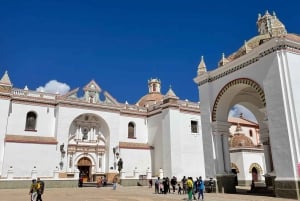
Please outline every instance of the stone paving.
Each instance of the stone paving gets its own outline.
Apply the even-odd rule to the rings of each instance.
[[[154,188],[142,187],[126,187],[118,186],[116,191],[110,187],[94,188],[96,187],[73,188],[46,188],[45,192],[43,196],[43,201],[156,201],[187,200],[187,195],[179,195],[176,193],[166,194],[154,194]],[[281,201],[294,201],[296,200],[262,196],[249,195],[231,194],[227,194],[205,193],[205,201]],[[0,189],[0,201],[29,201],[30,199],[28,192],[28,189]]]

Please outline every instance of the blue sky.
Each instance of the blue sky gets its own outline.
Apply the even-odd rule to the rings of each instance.
[[[70,1],[62,0],[58,1],[36,0],[30,1],[0,0],[0,75],[7,70],[15,88],[23,88],[26,84],[31,91],[44,86],[51,80],[56,80],[60,83],[65,83],[65,87],[72,89],[86,85],[90,80],[94,79],[104,91],[107,91],[120,102],[136,103],[140,98],[147,93],[147,80],[151,78],[159,78],[162,83],[162,93],[166,93],[170,85],[176,94],[182,99],[186,99],[197,102],[199,98],[197,87],[193,81],[201,57],[203,54],[208,70],[215,69],[222,53],[228,55],[237,50],[244,42],[257,34],[256,20],[259,12],[264,14],[267,9],[271,14],[274,10],[278,17],[285,25],[288,32],[295,33],[300,33],[300,14],[297,1],[270,1],[253,0],[249,1],[207,1],[193,0],[181,1],[177,0],[125,1],[76,0]]]

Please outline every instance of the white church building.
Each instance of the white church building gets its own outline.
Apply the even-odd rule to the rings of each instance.
[[[201,175],[205,176],[201,132],[199,103],[179,100],[171,88],[165,95],[161,94],[161,82],[157,79],[152,79],[148,81],[149,92],[134,105],[120,103],[107,92],[102,90],[96,82],[92,81],[83,87],[84,94],[82,98],[77,96],[78,88],[64,95],[46,93],[22,89],[13,88],[7,72],[6,71],[0,82],[1,97],[0,101],[1,121],[1,133],[0,137],[1,149],[0,167],[1,179],[28,178],[36,177],[49,178],[78,178],[79,174],[88,182],[96,181],[98,176],[106,175],[109,179],[118,172],[117,162],[122,157],[123,167],[121,174],[122,179],[138,178],[142,175],[150,177],[163,175],[170,177],[174,175],[181,177],[185,175],[197,176]],[[101,94],[106,99],[100,100]],[[186,164],[190,164],[187,168]]]
[[[164,95],[161,91],[161,80],[152,78],[148,82],[148,93],[134,104],[120,103],[108,92],[103,90],[94,79],[80,89],[75,89],[63,95],[40,92],[34,90],[14,88],[6,71],[0,81],[0,188],[10,186],[7,181],[21,181],[40,176],[43,180],[64,182],[76,181],[81,174],[85,182],[94,182],[99,177],[105,175],[110,181],[117,173],[124,185],[141,178],[164,177],[175,176],[180,179],[185,176],[212,178],[216,181],[216,192],[235,192],[236,176],[241,183],[246,184],[250,181],[266,181],[274,189],[276,196],[299,198],[299,178],[298,169],[300,158],[300,136],[299,132],[300,110],[300,35],[288,33],[276,15],[266,12],[264,16],[259,15],[257,23],[259,34],[243,44],[241,48],[227,57],[223,54],[216,70],[208,71],[202,56],[194,81],[199,87],[200,104],[179,99],[171,88]],[[234,119],[228,117],[230,109],[238,104],[244,106],[254,114],[257,123],[240,118]],[[121,158],[123,162],[122,170],[118,172],[118,162]]]

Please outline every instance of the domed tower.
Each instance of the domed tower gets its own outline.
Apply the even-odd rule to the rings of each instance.
[[[148,94],[147,94],[140,99],[137,103],[138,106],[142,106],[146,107],[150,105],[156,104],[157,102],[162,101],[164,96],[161,93],[161,82],[159,79],[155,78],[154,79],[150,78],[152,79],[148,80]]]

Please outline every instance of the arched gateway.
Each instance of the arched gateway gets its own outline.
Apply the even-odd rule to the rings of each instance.
[[[235,192],[234,176],[231,172],[231,164],[228,143],[229,131],[228,114],[231,108],[237,104],[244,106],[254,114],[259,125],[260,133],[260,140],[263,145],[264,150],[266,170],[265,178],[266,182],[271,179],[277,196],[299,198],[299,177],[297,173],[297,166],[300,160],[300,136],[299,132],[300,110],[300,95],[299,90],[300,82],[297,77],[300,73],[300,39],[299,35],[287,33],[285,27],[278,19],[275,14],[271,15],[267,11],[264,16],[259,15],[257,23],[259,35],[245,42],[243,46],[236,52],[227,57],[223,55],[217,69],[207,72],[203,57],[198,67],[198,75],[194,80],[199,86],[200,102],[205,165],[205,171],[207,176],[216,178],[219,191]],[[250,170],[252,174],[259,172],[256,166]]]

